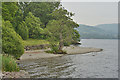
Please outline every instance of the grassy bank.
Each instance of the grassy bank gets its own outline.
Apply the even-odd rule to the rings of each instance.
[[[29,46],[38,45],[45,44],[49,44],[49,42],[45,40],[32,39],[27,39],[29,40],[23,40],[24,47],[25,46]]]
[[[4,55],[0,54],[0,59],[2,60],[1,65],[2,65],[1,68],[2,66],[2,71],[9,72],[18,72],[19,71],[19,67],[17,65],[16,61],[12,56],[8,55]]]

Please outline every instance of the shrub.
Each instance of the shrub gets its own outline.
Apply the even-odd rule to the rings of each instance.
[[[54,54],[55,52],[56,54],[59,49],[57,45],[51,44],[50,48],[51,46],[51,50]]]
[[[18,67],[16,62],[14,61],[16,61],[12,56],[8,55],[0,55],[0,58],[2,58],[2,71],[11,72],[15,72],[19,71],[19,67]]]
[[[60,50],[59,51],[58,45],[52,44],[51,44],[50,48],[52,49],[45,52],[49,53],[60,54],[67,54],[66,51]]]
[[[9,25],[6,26],[5,24],[8,24],[4,21],[3,20],[2,29],[2,50],[4,53],[12,55],[17,59],[24,53],[24,47],[22,43],[22,38],[13,30],[15,29],[9,28]]]

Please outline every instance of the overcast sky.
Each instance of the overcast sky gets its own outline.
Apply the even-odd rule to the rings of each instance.
[[[75,16],[73,17],[74,21],[78,23],[79,24],[84,24],[93,26],[95,25],[102,24],[117,23],[118,19],[118,3],[116,2],[62,2],[62,4],[67,10],[75,13]]]

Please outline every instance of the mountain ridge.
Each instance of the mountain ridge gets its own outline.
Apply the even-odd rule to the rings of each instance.
[[[82,39],[117,39],[118,37],[118,24],[114,23],[112,24],[100,24],[95,26],[91,26],[83,24],[79,24],[79,27],[75,29],[78,30],[80,34]]]

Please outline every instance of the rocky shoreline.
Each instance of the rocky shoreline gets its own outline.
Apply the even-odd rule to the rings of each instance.
[[[30,78],[30,77],[29,73],[23,70],[18,71],[20,72],[3,72],[2,74],[2,78]]]
[[[99,52],[103,50],[104,49],[96,48],[86,47],[72,46],[68,46],[70,47],[65,47],[62,49],[68,53],[66,54],[56,54],[46,53],[45,51],[49,50],[47,49],[33,50],[25,51],[25,52],[20,58],[20,60],[25,60],[34,59],[45,58],[58,57],[65,55],[78,54],[83,54],[93,52]]]
[[[19,58],[21,59],[17,62],[19,63],[19,61],[36,59],[45,58],[59,57],[65,55],[69,55],[73,54],[71,55],[78,54],[83,54],[93,52],[99,52],[103,50],[104,49],[96,48],[86,47],[72,46],[68,46],[70,47],[65,47],[62,49],[68,53],[66,54],[56,54],[46,53],[47,50],[48,50],[50,49],[45,49],[35,50],[27,50],[29,51],[26,50],[24,54]],[[21,70],[18,72],[3,72],[2,74],[2,78],[30,78],[30,77],[29,73],[24,71],[25,70]]]

